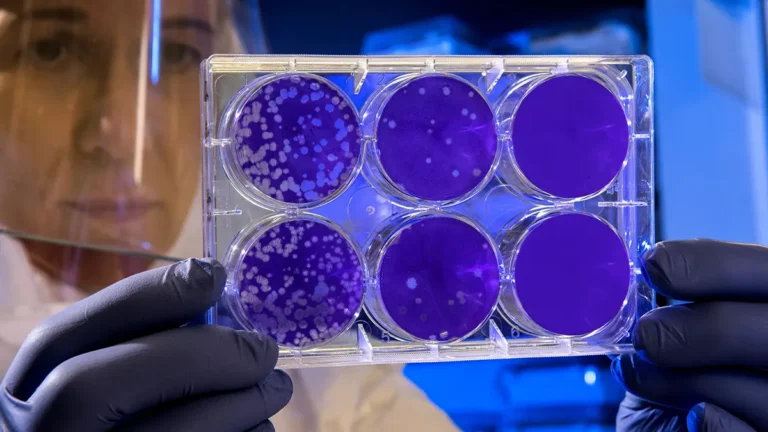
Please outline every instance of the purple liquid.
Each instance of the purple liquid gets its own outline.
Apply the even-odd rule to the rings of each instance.
[[[353,107],[349,105],[342,92],[324,81],[308,76],[295,75],[274,80],[262,86],[245,104],[241,115],[236,121],[237,160],[243,171],[259,191],[274,199],[288,203],[310,203],[322,200],[345,186],[356,167],[361,151],[361,137],[357,115]]]
[[[580,214],[567,214],[553,217],[542,222],[525,237],[519,248],[514,269],[515,288],[521,306],[531,319],[545,329],[552,333],[572,336],[589,334],[603,327],[619,313],[627,296],[630,282],[630,267],[628,255],[622,241],[612,229],[596,218]]]
[[[495,306],[499,292],[499,265],[493,249],[485,237],[473,227],[457,219],[446,217],[432,217],[413,223],[396,234],[396,238],[384,252],[378,276],[382,302],[394,322],[411,335],[423,340],[450,341],[467,336],[486,320]]]
[[[551,195],[564,198],[577,198],[591,195],[606,187],[619,172],[627,155],[629,143],[629,128],[626,116],[618,99],[605,87],[596,81],[582,76],[569,75],[551,78],[536,86],[522,100],[516,112],[512,127],[512,146],[515,159],[520,170],[533,185]]]
[[[297,220],[282,223],[271,228],[262,234],[248,251],[238,272],[238,288],[241,303],[247,318],[257,331],[270,335],[282,345],[294,347],[307,347],[324,343],[343,332],[356,317],[361,306],[363,291],[363,268],[354,249],[343,236],[329,226],[310,220]]]
[[[393,94],[382,111],[377,127],[376,141],[382,167],[393,183],[406,194],[423,200],[438,201],[456,199],[470,192],[482,182],[492,166],[497,152],[497,138],[493,112],[476,89],[460,80],[443,76],[428,76],[412,80]]]

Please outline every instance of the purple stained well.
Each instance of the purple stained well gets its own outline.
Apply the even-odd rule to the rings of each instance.
[[[354,247],[336,230],[325,224],[309,219],[300,219],[281,223],[270,228],[258,237],[248,250],[238,271],[238,285],[239,301],[248,320],[256,330],[269,335],[285,346],[303,348],[324,344],[345,330],[357,316],[362,304],[364,271]]]
[[[322,201],[347,185],[354,174],[361,154],[362,142],[357,113],[341,91],[325,80],[309,75],[291,75],[277,78],[262,84],[244,104],[241,114],[236,120],[233,134],[236,142],[237,163],[250,181],[259,191],[271,198],[285,203],[300,204]]]
[[[493,112],[486,101],[475,88],[459,79],[441,75],[431,75],[411,80],[394,92],[383,109],[377,126],[376,141],[381,166],[389,178],[403,193],[422,200],[441,201],[457,199],[469,193],[484,181],[496,158],[498,144]]]
[[[612,228],[597,218],[582,214],[561,214],[544,220],[534,227],[523,240],[518,249],[513,271],[517,298],[521,307],[534,322],[550,333],[573,336],[585,335],[600,329],[612,320],[620,311],[627,296],[630,283],[630,265],[627,251],[622,241]]]
[[[395,233],[394,239],[382,254],[378,277],[381,302],[394,323],[410,335],[421,340],[448,342],[463,338],[471,334],[489,317],[495,306],[499,293],[499,264],[493,247],[484,235],[471,225],[452,217],[439,216],[426,218],[413,223]]]
[[[511,135],[513,155],[519,169],[533,186],[552,196],[570,199],[588,196],[598,192],[609,185],[622,168],[629,146],[629,126],[623,107],[614,94],[597,81],[578,75],[565,75],[548,79],[537,85],[521,100],[513,119]]]

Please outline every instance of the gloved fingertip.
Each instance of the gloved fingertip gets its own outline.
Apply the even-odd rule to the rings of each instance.
[[[706,404],[704,403],[699,403],[692,408],[689,412],[687,419],[687,427],[689,432],[698,432],[701,430],[704,419]]]
[[[201,269],[212,279],[214,287],[223,288],[227,278],[226,269],[218,261],[208,258],[201,259],[193,258],[190,260]]]
[[[289,403],[292,398],[294,389],[292,381],[288,374],[280,370],[273,370],[264,380],[260,385],[268,397],[269,412],[276,413],[283,409]]]
[[[635,392],[638,384],[635,367],[635,356],[630,354],[622,354],[613,361],[611,365],[611,372],[615,379],[623,386],[626,391]]]
[[[262,423],[261,423],[252,429],[251,429],[247,432],[276,432],[276,431],[273,424],[268,420]]]
[[[642,359],[650,362],[653,353],[655,353],[658,345],[657,334],[658,336],[657,323],[652,317],[646,315],[639,320],[632,333],[632,343],[636,352]]]
[[[250,349],[250,354],[253,359],[260,366],[260,370],[265,374],[272,370],[276,366],[279,354],[279,347],[274,339],[266,335],[254,331],[238,330],[234,333],[239,337],[246,339],[249,343],[245,345]]]
[[[645,279],[651,286],[654,290],[669,288],[672,284],[668,275],[668,271],[672,268],[671,263],[670,254],[663,242],[657,244],[646,253],[643,257],[640,264],[641,271]]]
[[[624,385],[624,379],[623,374],[621,368],[621,360],[622,356],[618,356],[612,360],[611,365],[611,372],[613,376],[620,384]]]
[[[293,384],[291,379],[289,375],[283,371],[278,369],[273,371],[267,378],[265,384],[267,384],[271,389],[291,395],[293,394]]]

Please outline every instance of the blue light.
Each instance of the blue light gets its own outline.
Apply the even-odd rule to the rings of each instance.
[[[157,84],[159,82],[160,68],[160,56],[161,20],[162,0],[153,0],[152,22],[151,43],[151,59],[150,70],[151,80],[153,84]]]
[[[584,374],[584,382],[589,386],[591,386],[595,384],[597,379],[596,371],[592,368],[589,368]]]

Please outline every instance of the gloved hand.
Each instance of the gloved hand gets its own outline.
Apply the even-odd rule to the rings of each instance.
[[[61,430],[84,431],[120,430],[179,431],[274,431],[268,419],[287,404],[292,394],[292,383],[285,373],[274,370],[279,349],[271,338],[215,326],[181,326],[203,313],[221,296],[226,277],[224,267],[212,261],[190,259],[170,266],[145,272],[121,281],[79,302],[46,320],[28,335],[2,382],[0,413],[7,429],[14,431],[44,431]]]
[[[717,431],[740,432],[768,431],[768,302],[768,247],[701,240],[659,243],[644,259],[644,273],[656,290],[666,296],[691,303],[660,308],[647,313],[638,323],[633,338],[636,354],[618,356],[611,365],[614,375],[630,393],[621,406],[617,418],[617,430],[626,432],[639,431],[684,431],[686,422],[690,431]]]

